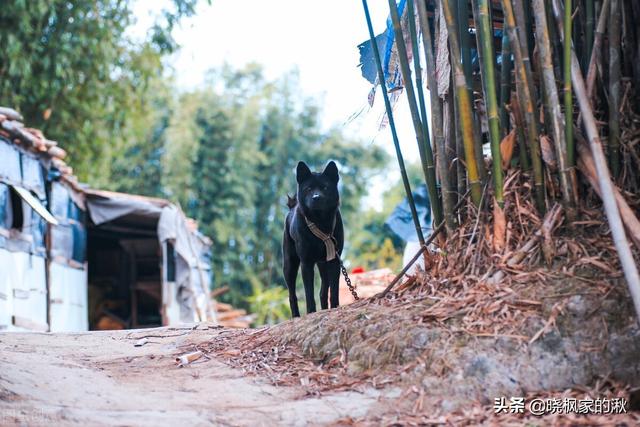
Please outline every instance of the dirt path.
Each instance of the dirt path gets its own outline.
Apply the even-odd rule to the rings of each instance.
[[[363,393],[353,391],[330,393],[319,396],[306,396],[303,387],[275,387],[255,377],[248,377],[214,359],[204,359],[184,368],[176,368],[175,357],[181,346],[212,340],[220,331],[201,324],[195,330],[191,328],[163,328],[128,331],[98,332],[72,334],[14,333],[0,333],[0,425],[134,425],[138,426],[177,425],[250,425],[254,426],[293,425],[326,425],[346,417],[358,418],[379,407],[380,391],[372,389]],[[140,348],[133,345],[138,339],[147,335],[149,342]]]

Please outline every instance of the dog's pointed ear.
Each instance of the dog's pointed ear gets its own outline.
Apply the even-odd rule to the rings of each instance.
[[[337,166],[335,162],[334,161],[330,161],[327,165],[322,173],[325,176],[329,178],[333,181],[337,183],[339,180],[339,175]]]
[[[312,176],[312,173],[310,169],[305,162],[301,161],[300,161],[297,166],[296,171],[296,179],[298,184],[302,183],[304,181]]]

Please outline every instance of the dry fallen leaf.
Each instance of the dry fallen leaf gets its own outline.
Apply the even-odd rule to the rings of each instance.
[[[555,171],[557,168],[557,163],[552,141],[548,136],[542,135],[540,138],[541,151],[542,157],[544,162],[551,171]]]
[[[505,170],[509,167],[513,154],[516,138],[516,133],[514,128],[500,143],[500,150],[502,162],[502,169]]]

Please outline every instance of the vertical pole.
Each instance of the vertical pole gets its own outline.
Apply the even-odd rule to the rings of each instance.
[[[389,0],[390,15],[393,25],[395,37],[395,42],[398,54],[402,75],[410,110],[419,150],[425,181],[428,191],[434,216],[434,221],[439,224],[442,220],[442,213],[440,207],[436,186],[435,169],[431,147],[426,141],[422,123],[420,117],[411,75],[405,43],[400,20],[395,0]]]
[[[500,126],[498,114],[497,98],[495,84],[496,83],[494,66],[495,62],[494,58],[495,56],[493,42],[493,31],[489,21],[489,9],[488,0],[476,0],[474,7],[474,18],[476,22],[476,35],[479,57],[481,65],[481,74],[483,85],[489,128],[489,133],[492,157],[492,169],[494,185],[495,198],[501,208],[504,206],[503,192],[503,183],[502,164],[500,148]]]
[[[511,92],[511,51],[509,43],[509,39],[506,31],[503,27],[502,45],[501,50],[501,61],[500,84],[500,123],[502,131],[501,136],[504,137],[509,131],[510,124],[509,115],[507,110],[507,106],[510,102]]]
[[[436,147],[437,147],[437,161],[436,163],[440,179],[443,210],[447,231],[452,231],[455,226],[453,207],[454,203],[451,182],[448,170],[449,164],[443,129],[443,110],[442,105],[438,96],[437,83],[435,75],[436,64],[435,60],[431,35],[431,30],[424,0],[418,0],[417,5],[425,55],[428,84],[430,95],[431,117],[432,128]]]
[[[473,83],[471,52],[471,38],[469,32],[469,0],[456,0],[454,17],[457,23],[458,42],[460,47],[460,57],[466,81],[466,87],[472,107],[472,112],[473,136],[476,146],[475,150],[476,160],[480,178],[483,180],[487,177],[484,163],[483,148],[483,143],[478,118],[473,109],[473,90],[472,81]]]
[[[593,46],[594,37],[595,19],[595,0],[585,0],[586,25],[585,26],[585,54],[583,60],[583,65],[584,73],[588,69],[589,61],[591,54]]]
[[[533,0],[533,9],[536,26],[537,51],[539,56],[543,87],[547,104],[547,108],[551,123],[551,127],[558,164],[560,182],[562,190],[563,201],[569,220],[575,220],[575,208],[576,200],[573,185],[575,178],[570,176],[575,171],[571,168],[567,168],[566,151],[566,144],[562,130],[564,125],[552,62],[551,46],[549,36],[544,0]]]
[[[422,72],[415,19],[414,6],[413,0],[408,0],[407,4],[408,10],[409,28],[412,45],[412,50],[417,91],[421,120],[422,124],[423,140],[426,164],[428,172],[428,177],[432,182],[427,182],[427,186],[433,185],[433,191],[436,198],[432,198],[431,190],[429,191],[434,218],[434,223],[439,224],[443,219],[441,198],[438,196],[433,153],[429,133],[428,120],[423,88]]]
[[[441,0],[441,4],[449,33],[449,39],[451,51],[451,60],[454,70],[454,82],[456,99],[458,107],[458,116],[460,120],[460,129],[464,148],[469,184],[471,191],[471,198],[476,207],[480,206],[482,194],[482,188],[476,156],[476,146],[473,135],[473,130],[472,109],[470,95],[467,89],[468,83],[463,70],[460,58],[460,49],[456,32],[456,23],[448,0]]]
[[[536,206],[540,213],[545,213],[544,181],[543,168],[542,164],[540,146],[538,126],[535,115],[535,107],[530,89],[533,85],[529,63],[525,60],[525,56],[522,49],[523,43],[519,38],[516,27],[516,23],[514,15],[514,11],[511,0],[502,0],[505,23],[506,28],[509,33],[510,41],[515,55],[517,76],[516,80],[518,88],[518,97],[521,103],[523,116],[526,123],[527,132],[530,149],[534,175],[534,190]]]
[[[386,110],[392,135],[394,145],[403,183],[407,197],[417,235],[421,246],[425,243],[424,237],[417,212],[404,162],[397,135],[393,113],[389,99],[383,70],[378,47],[376,41],[367,4],[367,0],[362,0],[363,7],[376,63],[379,81],[384,100]]]
[[[619,110],[621,102],[621,92],[620,88],[621,70],[621,49],[620,51],[621,38],[620,33],[621,13],[620,0],[611,0],[611,6],[609,18],[609,93],[609,162],[614,180],[618,178],[620,171],[620,115]]]
[[[565,121],[565,135],[567,151],[567,157],[568,167],[575,167],[575,152],[573,134],[573,106],[572,93],[571,70],[571,47],[572,21],[571,17],[572,5],[572,0],[565,0],[564,27],[564,32],[563,65],[564,93]]]

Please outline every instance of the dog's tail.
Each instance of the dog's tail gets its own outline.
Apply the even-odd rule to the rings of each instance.
[[[287,194],[287,206],[289,209],[293,209],[297,204],[296,194],[293,197]]]

